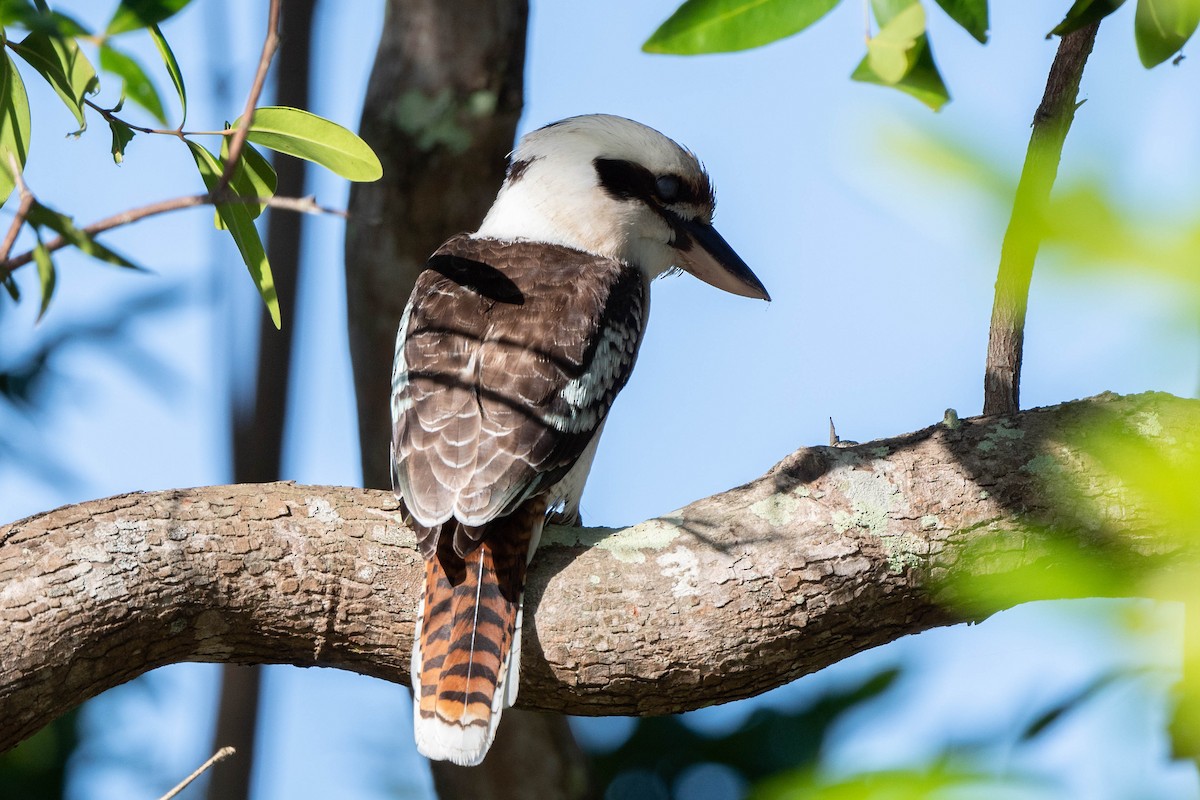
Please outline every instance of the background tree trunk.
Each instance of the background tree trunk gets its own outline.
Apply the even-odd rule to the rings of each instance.
[[[265,313],[260,313],[256,383],[251,403],[234,402],[233,460],[234,483],[262,483],[282,478],[281,465],[293,347],[301,256],[300,249],[305,215],[270,210],[267,217],[267,251],[275,278],[278,301],[284,324],[278,331]],[[207,795],[212,800],[243,800],[250,795],[261,695],[262,675],[260,666],[223,666],[212,752],[224,746],[233,746],[237,754],[215,765],[210,771]],[[280,26],[280,45],[274,66],[275,104],[310,109],[310,77],[312,31],[316,0],[288,0],[283,4]],[[280,196],[303,197],[307,162],[294,158],[274,158]]]
[[[979,583],[1025,565],[1053,571],[1064,549],[1047,547],[1047,531],[1071,533],[1082,547],[1118,554],[1133,566],[1162,563],[1186,543],[1157,539],[1143,509],[1076,447],[1102,411],[1160,446],[1200,438],[1200,402],[1150,394],[1124,398],[1108,396],[1002,417],[968,419],[849,448],[802,448],[752,483],[624,530],[549,527],[529,575],[519,698],[524,707],[580,714],[665,714],[753,696],[874,646],[970,615],[952,605],[955,574]],[[422,566],[412,533],[401,526],[392,492],[279,483],[137,493],[70,506],[0,527],[0,720],[1,751],[93,695],[157,666],[182,661],[333,666],[405,684]],[[1046,475],[1075,477],[1073,495],[1046,483]],[[570,769],[547,770],[560,787],[573,781]],[[977,543],[988,544],[983,557],[963,558]]]
[[[388,450],[391,438],[389,407],[390,375],[397,325],[414,283],[430,254],[450,235],[477,228],[501,184],[521,112],[528,8],[526,0],[392,0],[388,5],[381,41],[368,87],[360,133],[381,158],[385,174],[380,182],[352,186],[346,248],[348,320],[358,405],[364,486],[389,487]],[[506,713],[491,755],[480,767],[468,770],[439,762],[433,764],[434,782],[440,797],[511,798],[578,797],[586,785],[584,762],[565,719],[511,711]]]

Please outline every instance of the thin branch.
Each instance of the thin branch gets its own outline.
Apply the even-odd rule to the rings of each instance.
[[[15,154],[9,151],[9,168],[13,176],[15,185],[19,193],[20,201],[16,214],[7,233],[0,247],[0,261],[7,260],[21,227],[24,225],[27,216],[34,202],[33,196],[25,183],[21,169]],[[7,271],[3,278],[7,278]]]
[[[212,135],[217,136],[232,136],[234,131],[229,129],[218,131],[190,131],[179,129],[159,129],[140,126],[129,122],[119,117],[114,113],[114,109],[106,109],[88,98],[84,98],[84,102],[103,117],[108,122],[117,122],[135,131],[145,134],[167,135],[179,138],[190,136]]]
[[[271,0],[268,17],[267,33],[265,37],[258,67],[240,122],[229,142],[228,153],[224,170],[214,190],[214,194],[220,194],[224,192],[233,176],[252,123],[255,109],[265,84],[266,75],[279,42],[279,25],[281,0]]]
[[[1055,181],[1065,139],[1073,121],[1082,73],[1093,46],[1099,21],[1063,36],[1049,74],[1043,99],[1034,116],[1031,136],[1002,250],[995,290],[985,370],[983,414],[1013,414],[1019,410],[1019,390],[1023,351],[1023,339],[1029,290],[1035,261],[1042,237],[1043,214]]]
[[[207,193],[173,198],[121,212],[91,224],[80,230],[91,236],[153,216],[194,207],[231,203],[261,204],[269,207],[301,213],[314,214],[325,214],[347,218],[347,211],[319,205],[313,196],[300,198],[271,196],[267,197],[248,197],[233,195],[216,196]],[[30,250],[0,262],[0,280],[4,279],[18,268],[32,261],[34,251]],[[70,244],[68,240],[58,237],[45,243],[45,248],[52,253]]]
[[[223,760],[235,754],[236,750],[232,747],[224,747],[219,750],[192,773],[167,793],[160,798],[160,800],[171,800],[175,797],[192,782],[211,767]]]

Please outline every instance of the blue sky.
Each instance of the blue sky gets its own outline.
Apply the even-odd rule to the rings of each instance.
[[[582,507],[587,520],[607,526],[635,522],[752,479],[799,445],[825,443],[830,415],[842,436],[863,441],[925,427],[952,406],[966,417],[980,411],[983,357],[1004,209],[899,151],[892,142],[904,131],[929,131],[966,143],[1015,176],[1056,43],[1043,40],[1067,3],[994,3],[991,43],[982,48],[930,3],[932,43],[954,100],[937,116],[903,95],[847,80],[862,52],[862,7],[849,1],[800,37],[747,53],[693,59],[642,55],[638,46],[674,6],[656,2],[534,3],[522,131],[580,112],[616,113],[651,124],[699,153],[714,179],[718,200],[716,225],[771,290],[771,305],[725,295],[685,276],[656,283],[650,327],[634,377],[613,410]],[[49,481],[17,463],[0,462],[0,521],[116,492],[229,481],[228,398],[248,377],[259,302],[232,245],[199,210],[113,232],[106,240],[157,273],[134,277],[64,254],[55,305],[38,327],[32,300],[5,314],[0,339],[7,349],[80,316],[121,313],[122,298],[177,284],[182,302],[129,322],[138,357],[125,359],[102,344],[74,347],[53,364],[63,387],[33,424],[1,418],[71,465],[78,481]],[[749,703],[694,715],[698,727],[730,725],[757,703],[801,704],[823,689],[890,662],[908,664],[903,691],[845,721],[825,758],[830,769],[910,763],[971,732],[1004,731],[1111,664],[1138,658],[1169,673],[1178,657],[1172,611],[1131,604],[1043,604],[899,642]],[[1068,274],[1040,261],[1029,313],[1023,404],[1044,405],[1105,391],[1161,390],[1192,397],[1200,374],[1200,338],[1176,290],[1141,278]],[[1130,6],[1103,23],[1059,177],[1065,183],[1098,173],[1126,204],[1149,213],[1196,214],[1200,181],[1200,107],[1195,102],[1194,59],[1146,72],[1136,60]],[[388,789],[425,797],[429,778],[411,748],[407,690],[327,670],[273,668],[266,682],[266,718],[255,797],[367,796]],[[289,419],[284,477],[310,483],[357,484],[360,478],[345,325],[340,222],[319,218],[307,226],[305,274],[297,319],[296,409]],[[157,674],[152,689],[128,687],[89,708],[84,724],[96,734],[71,780],[71,798],[155,796],[207,756],[215,668],[186,664]],[[1032,754],[997,749],[992,757],[1069,781],[1066,797],[1199,797],[1195,774],[1164,763],[1162,682],[1122,686]],[[138,136],[119,169],[107,158],[108,135],[100,120],[78,141],[58,137],[73,127],[56,98],[29,82],[38,132],[28,168],[30,187],[46,202],[87,221],[145,202],[201,190],[190,159],[176,141]],[[266,4],[197,0],[166,28],[189,82],[189,127],[213,128],[239,114],[260,47]],[[314,111],[355,128],[383,5],[359,1],[352,16],[328,2],[318,11]],[[315,174],[310,188],[324,204],[345,206],[347,187],[332,176]],[[579,730],[590,741],[618,735],[622,722],[587,722]],[[1138,639],[1119,635],[1132,607],[1147,620]],[[99,25],[109,4],[63,3]],[[101,758],[104,751],[140,754],[134,768]],[[27,268],[20,284],[31,299],[37,291]],[[230,81],[227,97],[213,91],[217,74]],[[165,366],[169,381],[147,379]]]

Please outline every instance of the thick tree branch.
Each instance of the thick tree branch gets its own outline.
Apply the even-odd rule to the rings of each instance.
[[[958,618],[938,602],[947,571],[994,572],[995,561],[962,560],[963,547],[987,534],[1006,533],[1006,567],[1037,557],[1030,521],[1096,533],[1096,513],[1068,506],[1041,485],[1050,457],[1087,472],[1090,467],[1069,444],[1098,408],[1122,416],[1138,429],[1178,441],[1196,441],[1197,402],[1151,394],[1125,398],[1106,396],[1008,417],[968,419],[854,447],[803,448],[751,483],[627,529],[548,529],[532,569],[526,604],[521,703],[528,707],[582,714],[653,714],[674,712],[758,694],[865,649]],[[183,661],[334,666],[407,684],[412,627],[423,573],[412,535],[400,523],[391,492],[278,483],[211,487],[119,496],[63,508],[0,527],[0,750],[12,745],[83,700],[159,665]],[[1107,518],[1136,533],[1140,513],[1093,475]]]

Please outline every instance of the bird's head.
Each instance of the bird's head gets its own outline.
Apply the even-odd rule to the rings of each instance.
[[[695,156],[656,130],[624,118],[607,115],[585,115],[550,124],[523,137],[512,156],[506,180],[476,236],[501,239],[523,239],[563,245],[631,263],[653,278],[675,266],[718,288],[739,295],[769,300],[769,295],[757,277],[711,225],[715,202],[708,176]]]

